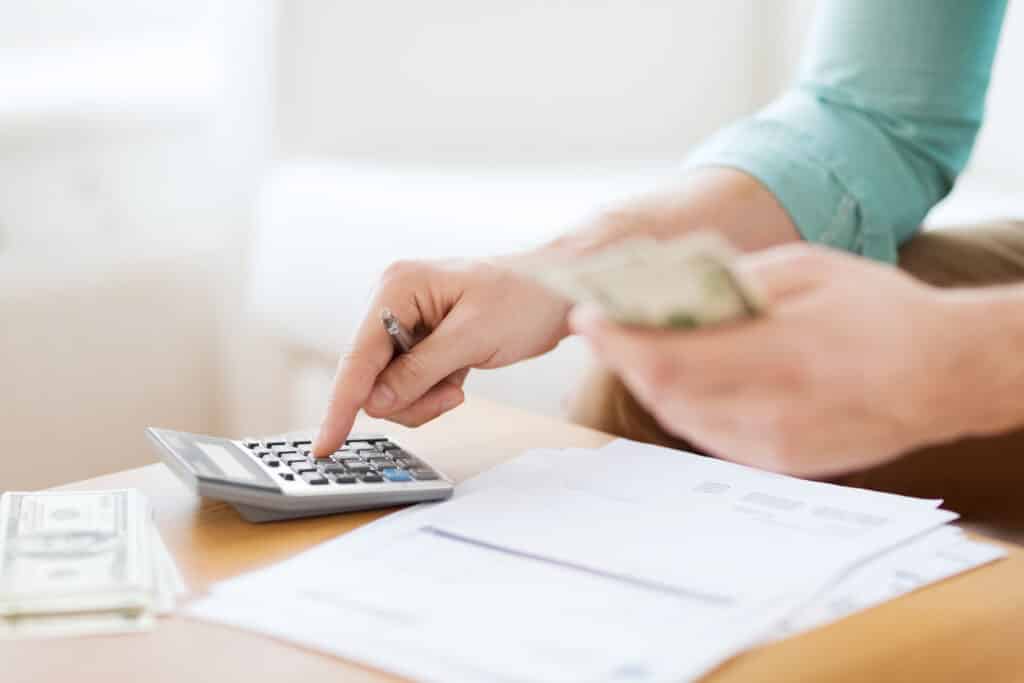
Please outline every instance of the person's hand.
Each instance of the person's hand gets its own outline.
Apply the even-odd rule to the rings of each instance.
[[[863,468],[888,460],[913,447],[961,435],[980,407],[965,405],[967,368],[978,363],[972,338],[958,323],[956,297],[922,284],[893,268],[830,250],[801,244],[781,247],[742,257],[739,264],[763,293],[770,311],[759,319],[688,332],[648,331],[616,325],[588,307],[573,311],[569,324],[586,338],[600,359],[615,371],[665,429],[704,448],[716,456],[763,468],[803,476],[827,476]]]
[[[398,262],[387,269],[351,348],[343,355],[336,374],[325,417],[313,449],[319,457],[334,451],[349,434],[358,410],[408,426],[418,426],[458,406],[464,400],[462,385],[470,368],[496,368],[547,352],[567,335],[568,303],[496,262]],[[388,308],[408,329],[428,335],[410,351],[394,357],[393,343],[380,321],[381,309]]]

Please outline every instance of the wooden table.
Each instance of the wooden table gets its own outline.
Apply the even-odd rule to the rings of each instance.
[[[814,631],[737,657],[709,676],[708,681],[922,681],[1024,681],[1024,548],[1009,545],[1010,557]],[[281,683],[285,681],[386,681],[394,678],[339,659],[240,630],[174,617],[162,620],[155,631],[140,635],[0,643],[0,683],[18,682],[225,681]],[[152,465],[70,485],[77,489],[137,487],[149,495],[161,530],[195,594],[214,582],[288,557],[382,515],[380,511],[262,525],[246,524],[227,504],[196,498],[161,465]],[[607,435],[472,398],[463,407],[419,430],[406,430],[365,420],[361,427],[386,431],[460,480],[532,447],[598,447],[611,439]]]

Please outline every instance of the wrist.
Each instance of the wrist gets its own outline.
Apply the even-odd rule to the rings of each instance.
[[[559,296],[530,277],[531,270],[540,264],[556,260],[558,256],[545,252],[542,248],[528,251],[508,253],[483,259],[482,263],[503,273],[503,277],[509,278],[506,286],[525,289],[525,300],[530,301],[530,311],[541,314],[542,319],[549,321],[545,328],[551,329],[550,321],[556,321],[554,325],[552,344],[556,344],[563,339],[569,336],[571,332],[568,321],[569,314],[573,306],[573,302]]]
[[[698,169],[677,181],[625,202],[607,208],[565,235],[537,249],[534,254],[541,257],[572,258],[604,247],[620,240],[643,237],[659,240],[676,239],[696,230],[715,230],[741,251],[754,251],[802,239],[788,215],[768,189],[753,177],[736,169],[708,167]]]
[[[938,295],[950,335],[954,340],[945,369],[952,395],[947,398],[958,414],[949,416],[951,423],[960,426],[955,437],[983,436],[1001,433],[1024,423],[1024,359],[1024,287],[991,287],[940,291]]]

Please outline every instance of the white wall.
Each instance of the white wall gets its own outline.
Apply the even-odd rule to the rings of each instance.
[[[770,100],[793,76],[816,0],[721,0],[712,4],[671,0],[584,2],[578,1],[446,0],[424,3],[393,0],[365,3],[352,0],[304,0],[280,4],[276,154],[284,158],[311,156],[410,162],[515,164],[677,159],[712,130]],[[987,120],[971,163],[971,172],[1018,189],[1024,165],[1024,136],[1019,135],[1019,122],[1024,120],[1024,90],[1019,85],[1024,65],[1024,8],[1011,1],[994,72]]]
[[[142,436],[145,425],[160,424],[197,431],[219,431],[225,419],[225,358],[235,357],[221,343],[234,326],[250,219],[268,147],[272,0],[189,0],[172,3],[96,0],[87,3],[35,0],[27,3],[4,2],[0,15],[0,286],[0,384],[0,452],[37,455],[10,459],[0,469],[0,489],[49,485],[143,463],[153,458]]]
[[[280,4],[277,154],[282,157],[327,156],[384,161],[511,164],[680,159],[687,148],[723,123],[764,103],[786,78],[778,66],[791,49],[792,40],[779,38],[792,20],[790,0],[698,2],[613,0],[599,2],[520,0],[436,0],[432,2],[307,0]]]
[[[1020,131],[1024,120],[1024,14],[1024,4],[1010,1],[996,58],[987,104],[986,119],[971,160],[971,172],[981,174],[990,182],[1024,194],[1024,134]]]

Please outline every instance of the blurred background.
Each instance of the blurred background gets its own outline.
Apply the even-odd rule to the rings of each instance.
[[[394,258],[484,255],[520,248],[549,238],[600,207],[670,177],[689,148],[716,128],[765,104],[792,79],[815,2],[808,0],[685,2],[664,0],[520,1],[178,0],[172,3],[130,0],[0,2],[0,448],[0,489],[43,487],[153,461],[141,432],[148,425],[236,436],[316,425],[338,354],[364,310],[377,273]],[[933,225],[1024,213],[1024,144],[1017,128],[1024,117],[1024,10],[1011,3],[989,102],[989,117],[968,172],[952,196],[928,218]],[[470,375],[469,391],[554,415],[586,356],[571,339],[551,355],[513,368]]]

